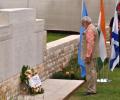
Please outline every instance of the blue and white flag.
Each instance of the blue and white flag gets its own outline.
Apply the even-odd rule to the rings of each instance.
[[[116,66],[119,62],[119,39],[118,26],[118,15],[116,10],[115,9],[114,19],[112,31],[112,35],[111,44],[111,51],[110,64],[110,70],[113,71]]]
[[[84,27],[80,27],[80,42],[78,50],[78,64],[80,65],[81,71],[81,76],[83,79],[86,75],[85,61],[83,60],[81,56],[82,48],[83,32],[84,34],[85,28]],[[82,17],[87,16],[88,16],[88,15],[86,7],[85,2],[86,1],[82,0],[82,14],[81,12],[82,16]]]

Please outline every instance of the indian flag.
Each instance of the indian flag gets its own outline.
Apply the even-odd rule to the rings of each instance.
[[[99,40],[99,49],[100,47],[99,51],[100,57],[102,61],[103,63],[104,61],[105,60],[107,56],[106,45],[106,36],[105,23],[105,19],[104,8],[104,4],[103,0],[100,0],[100,12],[98,24]]]

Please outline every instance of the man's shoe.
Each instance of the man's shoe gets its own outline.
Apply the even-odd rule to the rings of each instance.
[[[91,93],[91,95],[95,95],[97,93]]]
[[[86,92],[85,95],[86,96],[93,95],[97,93],[90,92]]]

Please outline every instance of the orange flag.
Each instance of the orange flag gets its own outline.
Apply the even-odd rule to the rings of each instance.
[[[104,4],[103,0],[100,0],[100,12],[98,25],[98,29],[100,36],[99,41],[99,45],[100,51],[99,49],[100,53],[99,53],[102,61],[104,62],[105,58],[107,57],[106,44],[106,36],[105,23],[105,15],[104,8]]]

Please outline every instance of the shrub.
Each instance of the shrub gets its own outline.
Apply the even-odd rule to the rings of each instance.
[[[53,73],[52,78],[55,79],[66,79],[75,80],[79,80],[80,78],[80,68],[78,64],[77,63],[77,57],[73,58],[71,58],[69,62],[68,66],[66,66],[66,67],[62,69],[62,71],[57,72]]]

